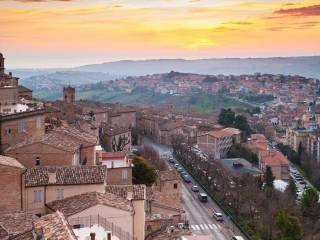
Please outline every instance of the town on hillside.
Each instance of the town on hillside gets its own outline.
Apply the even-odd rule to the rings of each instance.
[[[222,92],[227,97],[253,105],[248,111],[240,112],[230,108],[220,109],[218,114],[204,114],[193,111],[180,112],[177,105],[169,101],[159,105],[126,105],[85,100],[78,100],[75,86],[66,85],[62,90],[63,99],[53,101],[38,99],[33,96],[33,91],[19,84],[20,79],[5,71],[5,57],[0,53],[0,188],[2,192],[0,203],[0,239],[100,240],[145,240],[153,239],[210,240],[298,239],[311,240],[320,239],[320,205],[319,201],[320,177],[320,113],[319,80],[295,76],[264,74],[233,76],[208,76],[173,72],[139,77],[130,77],[106,83],[111,88],[117,87],[129,92],[135,87],[144,87],[163,94],[188,94],[200,91],[215,93]]]

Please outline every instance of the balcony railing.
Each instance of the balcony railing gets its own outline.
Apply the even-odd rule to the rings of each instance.
[[[105,218],[99,215],[91,215],[89,216],[72,218],[68,220],[69,224],[75,229],[76,228],[83,228],[87,227],[90,228],[94,225],[97,225],[105,229],[105,231],[108,231],[121,240],[137,240],[136,238],[132,236],[132,235],[113,223],[109,221]]]

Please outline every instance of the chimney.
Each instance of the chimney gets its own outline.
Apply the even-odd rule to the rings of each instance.
[[[131,201],[133,198],[133,192],[129,191],[127,193],[127,200]]]
[[[112,235],[110,234],[112,233],[107,233],[107,240],[111,240]]]
[[[95,238],[96,234],[92,232],[91,234],[90,232],[90,240],[95,240]]]
[[[49,183],[54,184],[56,183],[56,170],[54,169],[49,169],[48,171]]]

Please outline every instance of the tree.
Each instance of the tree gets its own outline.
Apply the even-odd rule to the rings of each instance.
[[[275,224],[278,228],[280,231],[280,235],[278,239],[281,240],[301,240],[302,238],[303,233],[301,225],[298,218],[289,215],[287,209],[281,209],[276,216],[275,220]]]
[[[220,113],[219,116],[219,121],[218,119],[219,124],[223,125],[227,127],[233,127],[235,119],[235,113],[230,109],[226,109],[222,108]]]
[[[246,117],[242,115],[237,115],[235,118],[235,120],[234,127],[240,130],[241,130],[242,134],[242,137],[245,138],[252,133],[252,131],[249,125]]]
[[[133,165],[134,163],[133,172],[133,180],[134,184],[146,184],[147,186],[151,186],[156,180],[157,179],[157,175],[155,167],[149,163],[146,159],[140,156],[135,156],[133,159]]]
[[[275,178],[272,172],[272,170],[270,166],[268,166],[266,167],[265,178],[265,184],[266,188],[274,188],[274,180]]]
[[[114,137],[113,135],[111,145],[112,145],[112,149],[114,152],[123,151],[126,145],[130,144],[130,138],[124,135],[120,135],[117,139],[115,135]]]
[[[301,202],[301,209],[303,216],[307,217],[313,220],[315,220],[319,218],[319,195],[317,191],[313,188],[310,188],[306,190],[302,197]]]
[[[258,156],[249,149],[245,147],[240,144],[234,144],[230,149],[227,154],[227,157],[230,158],[243,158],[250,162],[251,163],[255,165],[257,165],[259,160],[258,161]]]
[[[296,197],[297,186],[296,186],[295,182],[292,177],[290,177],[288,186],[287,187],[285,191],[285,192],[291,196]]]

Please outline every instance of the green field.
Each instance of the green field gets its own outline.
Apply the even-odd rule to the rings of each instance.
[[[159,104],[167,102],[171,102],[175,104],[176,110],[180,112],[195,111],[206,113],[217,112],[222,108],[231,108],[239,111],[243,111],[247,109],[251,109],[252,107],[248,105],[226,97],[222,95],[215,95],[203,93],[198,93],[188,96],[174,96],[166,94],[157,94],[152,91],[143,89],[136,89],[130,93],[122,91],[107,91],[103,89],[91,90],[77,92],[77,99],[85,99],[103,102],[130,104]],[[62,94],[58,91],[40,91],[35,92],[35,96],[51,100],[58,99],[62,99]]]

